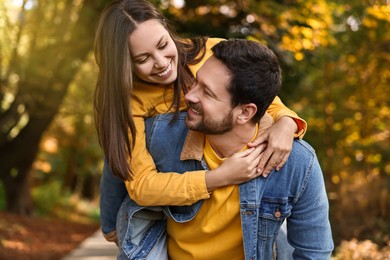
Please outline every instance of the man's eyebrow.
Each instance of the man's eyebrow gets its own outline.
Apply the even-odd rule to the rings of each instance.
[[[200,84],[213,98],[217,99],[217,97],[215,93],[205,84],[204,85],[203,81],[201,82],[199,81],[198,72],[197,70],[196,74],[196,78],[199,85]]]
[[[135,58],[143,56],[149,54],[147,53],[141,53],[139,54],[134,56],[133,58]],[[163,41],[164,35],[162,36],[161,37],[158,42],[156,46],[158,47],[161,43]]]

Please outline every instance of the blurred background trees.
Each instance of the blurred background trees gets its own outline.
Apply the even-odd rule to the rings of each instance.
[[[331,217],[335,242],[356,238],[360,240],[369,239],[383,247],[390,239],[390,84],[390,3],[386,1],[330,1],[298,0],[294,1],[216,0],[188,1],[182,0],[154,0],[182,36],[204,35],[227,38],[232,37],[248,38],[264,42],[275,51],[283,64],[284,84],[280,96],[287,105],[308,121],[309,130],[305,137],[316,149],[323,169],[331,205]],[[96,71],[92,51],[94,31],[98,14],[108,1],[84,0],[34,0],[0,0],[0,172],[2,204],[6,210],[23,214],[31,213],[41,206],[36,201],[46,193],[52,194],[51,198],[74,195],[91,200],[96,200],[103,156],[96,140],[92,115],[92,98],[96,77]]]
[[[7,210],[19,213],[29,213],[33,210],[30,195],[30,186],[32,165],[37,156],[42,136],[58,112],[61,104],[68,91],[70,85],[74,80],[76,74],[90,52],[92,47],[94,33],[93,29],[95,25],[97,16],[100,11],[98,1],[34,1],[25,0],[21,1],[1,1],[1,36],[0,69],[1,73],[0,98],[1,102],[0,119],[1,134],[0,145],[0,177],[5,192],[6,206]]]

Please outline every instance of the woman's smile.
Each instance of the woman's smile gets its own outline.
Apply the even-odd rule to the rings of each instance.
[[[170,72],[171,74],[172,68],[172,59],[171,61],[167,67],[166,69],[159,73],[156,73],[157,76],[167,78],[165,77],[169,77]]]

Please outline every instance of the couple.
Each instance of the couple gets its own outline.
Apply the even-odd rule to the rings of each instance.
[[[242,179],[236,183],[227,180],[225,172],[220,172],[209,179],[203,170],[209,167],[211,172],[227,158],[237,151],[240,158],[252,156],[251,149],[240,151],[245,148],[247,143],[262,132],[267,123],[266,116],[257,124],[276,95],[281,83],[279,66],[274,55],[263,46],[253,42],[238,40],[222,41],[213,48],[214,53],[197,72],[197,78],[186,96],[190,108],[187,120],[188,127],[203,132],[207,135],[189,132],[185,144],[183,144],[187,131],[183,124],[182,115],[177,115],[177,120],[170,124],[170,115],[161,115],[146,121],[145,133],[149,151],[156,160],[156,164],[160,171],[173,171],[177,172],[192,171],[201,172],[204,178],[195,179],[206,183],[208,196],[202,201],[186,207],[167,207],[163,209],[168,216],[167,222],[160,211],[139,206],[127,197],[122,205],[118,218],[117,232],[121,251],[121,257],[133,259],[160,259],[167,254],[165,247],[161,252],[157,251],[167,238],[169,258],[174,259],[226,259],[268,259],[272,257],[273,243],[283,220],[288,218],[289,241],[295,249],[294,258],[328,259],[333,247],[328,219],[328,205],[321,172],[314,153],[310,147],[302,141],[294,141],[293,148],[289,159],[283,169],[278,173],[274,173],[268,178],[256,178],[239,186],[234,184],[242,183]],[[131,53],[139,81],[151,81],[149,77],[142,78],[142,65],[148,62],[149,55]],[[258,176],[256,168],[245,166],[240,172],[249,172],[246,181]],[[104,174],[102,182],[102,196],[108,192],[104,189],[110,186],[110,175]],[[172,74],[169,66],[164,71],[160,71],[157,76],[163,78],[170,78]],[[165,49],[167,43],[161,38],[159,49]],[[103,229],[110,225],[103,216],[102,221]],[[144,91],[150,91],[152,87],[145,86]],[[159,205],[181,205],[165,203]],[[133,43],[132,32],[129,41]],[[183,195],[172,193],[173,197]],[[133,97],[141,99],[141,94]],[[132,183],[127,186],[130,192]],[[105,209],[103,200],[102,214]],[[148,201],[148,190],[145,195]],[[181,155],[184,160],[179,160]]]
[[[273,255],[273,243],[284,220],[287,219],[288,235],[289,241],[295,250],[293,254],[294,259],[329,259],[333,247],[330,227],[328,219],[328,205],[322,173],[313,150],[306,142],[296,140],[287,163],[278,173],[273,173],[267,178],[260,177],[240,185],[233,185],[214,190],[208,199],[189,207],[167,207],[166,211],[168,215],[166,230],[168,249],[170,259],[245,259],[265,259],[271,259]],[[147,120],[146,129],[150,154],[160,157],[166,157],[155,163],[162,171],[172,171],[180,167],[182,163],[179,158],[196,161],[200,159],[199,164],[213,169],[220,165],[222,161],[237,152],[247,149],[246,144],[255,138],[269,123],[265,111],[276,95],[281,85],[281,72],[275,55],[263,45],[250,41],[233,39],[219,43],[212,48],[213,54],[197,72],[196,82],[185,96],[189,106],[185,122],[188,128],[199,132],[189,131],[184,144],[177,136],[187,133],[182,120],[178,120],[174,125],[169,126],[169,114]],[[154,259],[168,259],[160,253],[167,249],[158,245],[164,245],[165,237],[165,220],[156,220],[159,211],[146,210],[144,216],[148,216],[152,225],[145,226],[139,218],[140,210],[133,215],[129,209],[134,208],[133,202],[127,200],[123,203],[118,219],[118,238],[122,253],[128,253],[127,257],[137,259],[132,253],[138,254],[141,260],[148,251],[159,256]],[[143,232],[138,245],[142,250],[127,241],[134,239],[131,233],[139,227],[147,227],[147,232]],[[128,223],[129,216],[133,217],[133,223]],[[186,170],[197,169],[195,164]],[[224,181],[222,174],[220,182]]]

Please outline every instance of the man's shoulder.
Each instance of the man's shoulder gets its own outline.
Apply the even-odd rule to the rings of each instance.
[[[284,166],[277,172],[272,172],[271,177],[268,181],[268,185],[273,188],[276,187],[280,187],[280,189],[288,191],[295,190],[297,193],[304,186],[308,183],[311,175],[316,174],[314,175],[320,174],[322,175],[319,165],[318,160],[316,156],[315,151],[310,144],[302,140],[294,140],[292,149],[288,159]]]
[[[302,171],[305,172],[307,171],[303,169],[310,169],[318,160],[314,149],[310,144],[303,140],[295,139],[293,143],[292,149],[288,159],[286,163],[282,168],[282,170],[284,169],[291,173],[291,172],[295,172],[297,174],[302,174]]]
[[[305,152],[309,153],[313,155],[315,155],[315,150],[310,144],[303,140],[297,139],[296,137],[293,142],[292,152]]]

